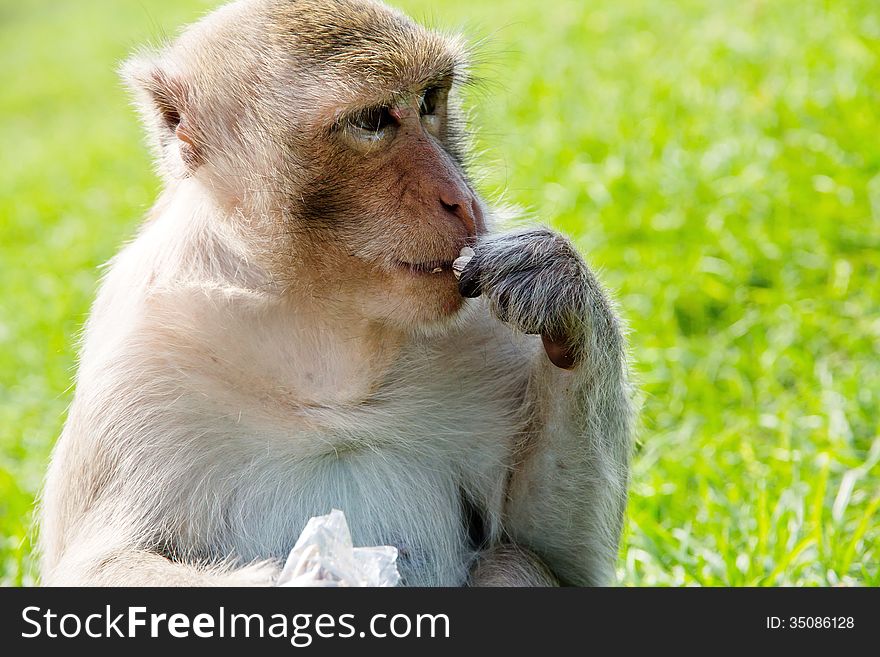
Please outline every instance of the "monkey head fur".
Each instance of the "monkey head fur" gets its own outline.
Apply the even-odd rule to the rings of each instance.
[[[460,39],[425,29],[399,12],[371,0],[245,0],[222,8],[186,31],[175,43],[159,51],[141,53],[123,65],[123,75],[137,98],[169,194],[184,180],[200,186],[215,205],[225,229],[267,271],[270,282],[282,291],[295,282],[298,293],[307,288],[326,302],[403,330],[422,330],[449,321],[463,304],[450,269],[462,246],[486,230],[484,212],[464,170],[466,135],[457,97],[467,78],[466,52]]]

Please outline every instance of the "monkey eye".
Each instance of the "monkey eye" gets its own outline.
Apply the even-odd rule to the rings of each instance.
[[[433,115],[437,110],[442,89],[438,87],[431,87],[426,89],[421,98],[419,104],[419,111],[422,116]]]
[[[435,85],[426,89],[419,100],[419,110],[422,123],[428,131],[438,138],[441,138],[442,128],[442,119],[444,104],[446,100],[447,88],[439,85]]]
[[[382,106],[364,109],[357,112],[349,119],[350,126],[357,132],[359,137],[372,140],[377,140],[382,138],[386,129],[394,124],[395,120],[392,116],[388,107]]]

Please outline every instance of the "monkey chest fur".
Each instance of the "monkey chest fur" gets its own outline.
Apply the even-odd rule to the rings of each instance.
[[[198,453],[214,452],[192,484],[187,507],[204,503],[213,508],[197,510],[193,519],[181,518],[184,530],[174,538],[192,552],[247,561],[269,557],[284,558],[309,518],[339,508],[346,514],[356,545],[395,545],[399,550],[399,567],[404,585],[461,585],[465,580],[478,540],[496,535],[513,450],[523,431],[524,364],[501,358],[503,371],[479,365],[487,352],[453,351],[432,342],[431,349],[412,350],[368,397],[353,404],[300,406],[259,396],[258,403],[221,414],[209,449]],[[222,495],[205,496],[203,492],[222,490]],[[480,527],[474,532],[475,512]]]

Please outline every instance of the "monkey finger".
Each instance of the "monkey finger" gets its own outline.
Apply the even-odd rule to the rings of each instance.
[[[483,292],[476,267],[470,267],[463,272],[459,280],[459,291],[462,296],[468,298],[475,298],[481,296]]]
[[[479,273],[479,269],[472,249],[466,247],[462,249],[460,257],[453,262],[453,272],[458,280],[459,291],[462,296],[468,298],[473,298],[478,297],[483,293]]]

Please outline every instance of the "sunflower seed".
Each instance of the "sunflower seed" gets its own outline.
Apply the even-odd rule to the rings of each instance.
[[[461,274],[475,254],[474,250],[469,247],[463,247],[460,252],[460,256],[453,262],[452,267],[453,273],[457,280],[460,278]]]

